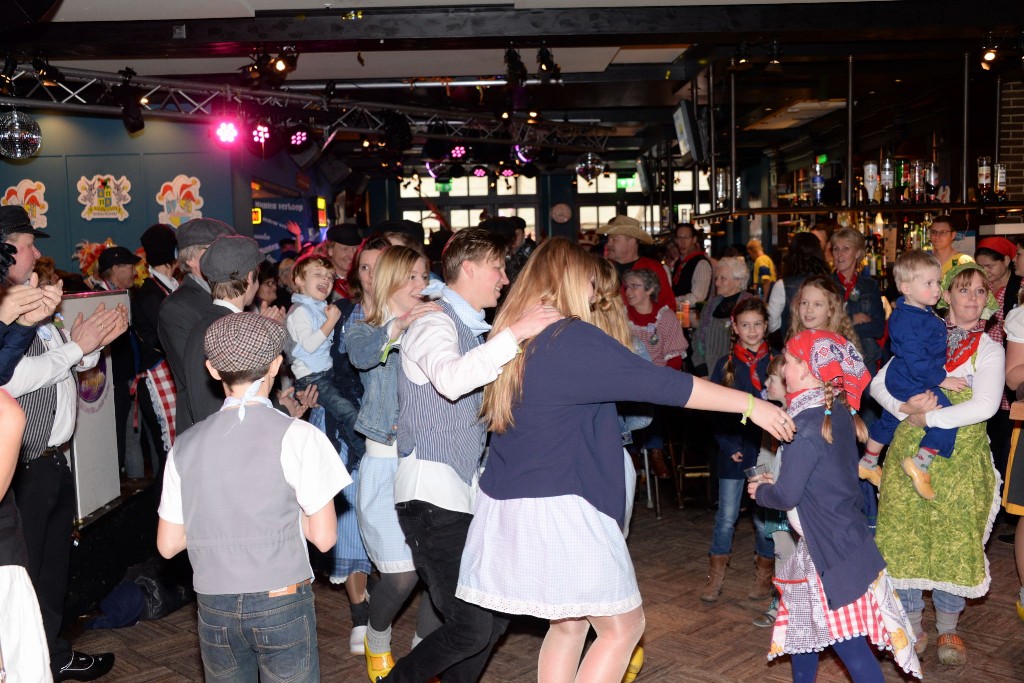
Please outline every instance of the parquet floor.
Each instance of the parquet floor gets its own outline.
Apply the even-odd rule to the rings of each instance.
[[[715,515],[702,504],[677,511],[666,488],[667,505],[660,520],[640,502],[634,512],[630,545],[644,601],[647,623],[644,641],[647,658],[638,682],[784,682],[792,679],[788,659],[767,663],[768,630],[751,626],[751,620],[767,605],[745,598],[753,575],[752,526],[748,518],[739,521],[732,562],[721,601],[708,605],[697,598],[706,573],[706,554]],[[988,550],[992,571],[992,589],[985,599],[970,602],[959,626],[969,651],[969,664],[956,670],[938,665],[933,645],[923,657],[925,681],[946,682],[1024,682],[1024,625],[1014,613],[1017,583],[1011,546],[992,540]],[[89,652],[114,651],[118,657],[113,671],[104,681],[124,683],[202,681],[194,605],[161,620],[112,631],[84,631],[75,639],[75,648]],[[367,680],[362,658],[346,652],[350,621],[344,591],[319,579],[316,585],[318,632],[323,680],[361,683]],[[516,683],[536,680],[536,659],[546,624],[519,618],[495,651],[483,678],[486,683]],[[396,656],[408,650],[416,610],[407,608],[393,627]],[[827,683],[849,680],[835,656],[823,654],[818,680]],[[904,680],[891,660],[882,658],[886,682]],[[924,623],[934,639],[934,616],[929,607]],[[994,533],[1006,533],[1011,527],[1002,525]]]

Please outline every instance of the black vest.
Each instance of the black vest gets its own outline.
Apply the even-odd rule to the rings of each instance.
[[[681,259],[677,263],[672,276],[672,284],[673,294],[677,297],[683,296],[688,294],[692,291],[693,277],[697,265],[702,261],[708,261],[707,257],[702,255],[685,261]]]

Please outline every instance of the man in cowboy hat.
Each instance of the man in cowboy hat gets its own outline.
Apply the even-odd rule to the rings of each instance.
[[[637,220],[623,215],[617,215],[607,224],[598,230],[598,233],[608,235],[605,257],[614,263],[621,278],[627,271],[645,269],[653,271],[658,278],[660,287],[658,299],[655,303],[655,309],[659,310],[665,305],[672,311],[676,311],[676,302],[665,270],[661,263],[653,259],[639,256],[639,244],[651,245],[654,239],[641,225]],[[625,287],[623,283],[623,298],[625,301]]]

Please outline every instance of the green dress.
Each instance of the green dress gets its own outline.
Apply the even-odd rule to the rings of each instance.
[[[887,563],[887,570],[897,588],[904,589],[940,590],[968,598],[977,598],[986,594],[990,584],[989,564],[984,549],[1000,500],[985,422],[959,427],[952,457],[935,459],[929,470],[936,497],[931,502],[920,497],[899,464],[917,452],[924,430],[904,421],[897,429],[890,445],[880,489],[876,542]],[[946,392],[954,405],[968,401],[974,393],[969,388],[955,394]],[[976,367],[977,353],[969,361]]]

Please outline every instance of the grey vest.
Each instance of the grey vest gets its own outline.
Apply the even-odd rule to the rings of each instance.
[[[451,467],[465,483],[470,484],[479,465],[485,442],[486,429],[479,416],[483,395],[482,387],[451,402],[435,390],[430,382],[420,386],[409,380],[400,363],[398,377],[399,415],[398,422],[398,451],[400,456],[407,456],[415,449],[417,459],[442,463]],[[481,344],[481,340],[463,323],[448,303],[442,300],[440,304],[444,313],[451,318],[457,331],[460,354],[464,354]]]
[[[180,435],[174,445],[173,458],[180,477],[184,524],[186,528],[189,557],[194,569],[194,585],[197,593],[211,595],[265,592],[310,579],[312,574],[300,522],[300,511],[295,492],[285,480],[280,461],[283,437],[293,420],[273,409],[260,405],[248,405],[244,421],[239,422],[237,410],[218,412]]]

